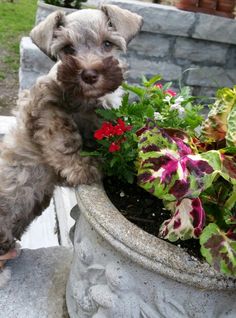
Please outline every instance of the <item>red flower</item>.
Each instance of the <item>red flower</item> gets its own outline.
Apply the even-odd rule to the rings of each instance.
[[[100,129],[96,130],[94,134],[94,138],[98,140],[102,140],[102,139],[107,137],[108,138],[115,136],[119,136],[123,135],[126,131],[130,131],[132,128],[132,126],[130,125],[126,125],[124,121],[120,118],[117,119],[117,123],[114,127],[111,122],[104,122],[102,125]]]
[[[108,122],[105,122],[103,123],[101,128],[95,131],[94,136],[95,139],[100,140],[101,140],[106,137],[110,137],[114,135],[114,128],[112,124]]]
[[[111,152],[112,153],[120,150],[120,145],[119,145],[114,142],[113,141],[109,147],[109,152]]]
[[[118,130],[122,130],[123,132],[123,133],[127,131],[129,131],[133,128],[132,127],[131,125],[125,125],[125,122],[120,118],[118,118],[117,122],[119,123],[114,127],[118,129]]]
[[[156,84],[155,83],[155,87],[159,88],[157,89],[162,89],[163,87],[164,86],[160,83]]]
[[[119,135],[123,135],[124,131],[119,125],[116,125],[114,128],[114,135],[121,136]]]
[[[101,129],[97,130],[96,130],[94,134],[94,138],[98,140],[102,140],[104,138],[104,134]]]
[[[171,95],[173,97],[177,95],[177,93],[171,89],[168,89],[164,92],[167,94]]]
[[[109,137],[114,135],[114,128],[112,124],[108,122],[104,122],[102,125],[101,130],[102,130],[105,137]]]
[[[126,131],[130,131],[132,128],[132,126],[131,125],[127,125],[126,127]]]

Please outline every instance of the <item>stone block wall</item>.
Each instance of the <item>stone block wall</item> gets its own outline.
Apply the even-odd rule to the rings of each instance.
[[[38,77],[48,73],[54,64],[54,62],[48,57],[35,45],[34,45],[29,37],[22,37],[20,45],[20,57],[19,82],[20,90],[27,89],[34,85],[35,82]]]
[[[152,75],[161,74],[164,81],[173,81],[173,86],[178,87],[178,82],[181,81],[182,85],[190,85],[193,89],[193,94],[198,95],[210,95],[214,94],[217,88],[236,84],[236,20],[204,14],[188,12],[179,10],[172,6],[159,5],[146,2],[129,0],[107,0],[106,3],[111,3],[130,10],[143,16],[144,22],[142,31],[136,38],[131,41],[127,55],[127,59],[130,66],[130,71],[128,80],[131,82],[139,82],[142,74],[151,77]],[[32,44],[29,38],[22,39],[21,48],[21,58],[20,87],[25,88],[30,87],[37,77],[43,73],[47,73],[50,68],[53,64],[36,46]]]
[[[176,87],[179,80],[185,85],[192,86],[194,94],[199,95],[210,95],[218,88],[224,86],[231,86],[236,84],[236,20],[204,14],[188,12],[179,10],[174,7],[141,2],[137,1],[112,0],[107,2],[109,2],[142,15],[144,20],[142,31],[129,45],[128,56],[128,61],[130,65],[130,71],[129,80],[136,83],[142,74],[149,76],[157,74],[161,74],[164,81],[173,81]]]

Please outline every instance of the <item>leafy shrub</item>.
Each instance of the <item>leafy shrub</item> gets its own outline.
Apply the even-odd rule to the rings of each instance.
[[[61,7],[70,8],[80,9],[81,8],[81,4],[82,2],[86,2],[88,0],[44,0],[45,3]]]

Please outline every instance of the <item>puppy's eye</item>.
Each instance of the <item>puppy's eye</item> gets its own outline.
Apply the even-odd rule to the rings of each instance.
[[[74,55],[75,54],[75,50],[73,46],[72,45],[68,45],[66,46],[62,49],[64,53],[70,55]]]
[[[109,41],[105,41],[104,40],[103,45],[104,50],[108,52],[111,51],[114,46],[114,44]]]

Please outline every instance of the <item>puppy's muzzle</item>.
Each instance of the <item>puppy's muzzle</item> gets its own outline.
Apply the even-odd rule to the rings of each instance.
[[[76,97],[77,96],[88,98],[97,98],[114,91],[120,86],[123,80],[123,70],[120,65],[118,60],[111,56],[102,59],[102,58],[92,62],[83,58],[83,59],[69,55],[63,58],[61,63],[58,67],[57,78],[61,83],[65,91],[72,96]]]

